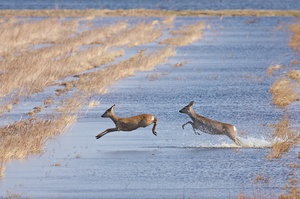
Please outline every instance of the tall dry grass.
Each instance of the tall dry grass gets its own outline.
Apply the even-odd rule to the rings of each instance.
[[[287,153],[290,149],[292,147],[300,144],[300,136],[299,131],[292,129],[289,119],[287,115],[284,115],[277,123],[273,125],[274,129],[272,136],[272,137],[274,141],[267,157],[270,159],[277,158],[281,158],[283,154]]]
[[[96,93],[101,94],[105,92],[108,86],[117,81],[123,78],[134,75],[138,71],[145,71],[150,70],[162,63],[168,60],[170,57],[175,55],[175,49],[171,47],[165,47],[167,48],[160,49],[150,53],[146,54],[145,50],[143,50],[128,59],[129,60],[122,61],[116,64],[98,71],[92,73],[88,73],[80,76],[79,80],[72,81],[73,85],[74,83],[78,89],[86,93]]]
[[[128,29],[126,23],[119,22],[106,27],[96,28],[83,32],[76,36],[74,36],[73,26],[56,26],[65,33],[62,38],[61,31],[54,31],[53,35],[49,40],[45,41],[44,36],[47,32],[42,32],[40,24],[26,26],[21,28],[25,32],[30,32],[39,28],[41,37],[40,41],[51,42],[52,46],[35,50],[29,50],[17,56],[3,56],[4,60],[0,61],[0,69],[2,72],[0,80],[0,97],[3,97],[14,92],[21,96],[31,95],[31,94],[42,91],[46,87],[51,85],[56,81],[65,77],[79,73],[112,61],[117,57],[124,54],[123,50],[113,51],[109,49],[116,46],[127,46],[131,47],[151,42],[162,36],[162,30],[155,28],[153,23],[140,23]],[[27,42],[28,37],[21,37],[19,44]],[[62,23],[56,20],[49,20],[49,23]],[[15,36],[7,41],[11,41],[20,35],[11,34]],[[97,46],[91,47],[87,45],[102,44]],[[7,42],[8,47],[13,42]],[[12,49],[13,54],[18,53]],[[66,31],[66,27],[72,30]],[[10,29],[4,32],[9,33]],[[45,31],[49,31],[47,28]],[[18,26],[18,24],[13,25]]]
[[[124,30],[114,37],[112,37],[107,41],[106,45],[117,46],[126,46],[130,47],[137,46],[143,44],[152,42],[162,36],[162,30],[155,28],[153,23],[139,23],[133,27],[129,29]]]
[[[13,158],[24,158],[33,153],[42,152],[44,143],[53,136],[63,132],[70,125],[75,122],[80,109],[83,105],[88,103],[89,97],[96,93],[102,93],[116,81],[134,74],[138,71],[150,70],[162,63],[167,61],[170,57],[175,55],[175,47],[162,47],[152,51],[143,50],[127,60],[102,68],[96,68],[113,61],[118,57],[122,56],[126,53],[121,47],[132,47],[158,41],[166,28],[171,28],[175,17],[168,17],[146,23],[140,23],[129,25],[124,22],[117,22],[113,24],[101,27],[94,27],[90,20],[76,18],[71,21],[56,17],[35,21],[28,18],[5,17],[0,25],[0,36],[3,47],[0,51],[0,103],[1,114],[12,110],[22,97],[29,97],[33,94],[44,91],[44,89],[50,86],[59,84],[62,88],[56,90],[56,94],[63,95],[69,92],[75,94],[68,97],[56,97],[55,93],[46,99],[41,99],[40,105],[33,108],[24,119],[0,127],[0,176],[2,176],[6,161]],[[79,24],[85,23],[87,30],[78,31]],[[53,106],[57,106],[52,113],[43,113]],[[65,77],[74,77],[72,81],[65,81]],[[180,35],[188,34],[187,32],[174,33]],[[64,100],[59,102],[56,98]]]
[[[14,56],[16,52],[21,53],[26,50],[28,50],[28,47],[35,44],[46,43],[52,43],[59,39],[65,39],[71,34],[75,32],[78,26],[78,20],[73,20],[66,22],[60,22],[59,18],[54,18],[46,19],[38,21],[25,21],[21,19],[16,19],[14,18],[5,23],[1,25],[0,34],[0,41],[1,45],[0,52],[0,56],[5,57],[10,56]]]
[[[275,105],[281,108],[284,108],[293,102],[298,101],[299,101],[299,97],[296,91],[295,90],[297,86],[289,79],[287,78],[281,78],[283,79],[278,79],[274,82],[269,91],[271,92],[272,96],[272,100]]]
[[[300,22],[296,23],[291,25],[289,25],[289,29],[292,33],[292,35],[289,42],[289,46],[295,51],[299,51],[298,50],[300,46]]]
[[[268,75],[271,76],[272,76],[274,72],[279,70],[280,69],[284,68],[285,67],[279,64],[275,65],[273,65],[268,67],[267,72]]]
[[[201,39],[203,35],[203,30],[206,26],[204,22],[198,22],[198,23],[190,25],[187,25],[182,27],[178,30],[171,30],[170,32],[172,36],[172,37],[166,39],[160,42],[160,44],[165,44],[177,46],[184,46],[192,43],[197,40]]]
[[[59,107],[53,113],[49,113],[39,117],[32,116],[22,120],[11,123],[0,128],[0,177],[2,176],[5,168],[5,162],[11,159],[22,159],[27,157],[28,155],[43,152],[43,147],[47,140],[48,140],[54,136],[66,131],[70,125],[76,122],[79,109],[82,107],[85,102],[85,96],[77,94],[75,94],[64,100],[58,105]],[[37,107],[38,111],[42,111],[42,107]]]
[[[300,79],[300,70],[292,70],[286,75],[291,79],[299,81]]]

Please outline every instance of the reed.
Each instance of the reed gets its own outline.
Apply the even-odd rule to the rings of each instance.
[[[164,62],[170,57],[175,55],[175,48],[166,46],[148,53],[144,50],[127,60],[100,69],[94,69],[114,60],[125,53],[123,49],[111,50],[115,47],[130,47],[157,41],[163,33],[162,24],[157,20],[146,23],[138,23],[129,27],[127,23],[121,22],[101,27],[94,27],[85,20],[89,29],[81,32],[77,30],[79,22],[83,23],[78,18],[68,21],[56,17],[33,22],[25,18],[5,17],[1,25],[0,36],[6,47],[0,50],[0,67],[1,71],[0,86],[0,99],[6,99],[1,104],[1,113],[7,112],[13,109],[15,104],[23,97],[29,97],[33,94],[41,92],[46,88],[53,85],[57,85],[62,87],[55,92],[63,97],[49,97],[41,101],[42,105],[33,108],[24,119],[0,127],[0,169],[1,177],[7,160],[24,158],[33,153],[41,153],[44,143],[52,137],[66,130],[71,124],[75,122],[82,106],[87,103],[88,97],[96,93],[104,93],[111,84],[138,71],[150,70]],[[37,114],[44,111],[53,104],[58,107],[53,112]],[[63,81],[57,84],[61,79],[74,76],[73,81]],[[97,106],[97,102],[90,102],[89,107]],[[166,23],[171,23],[173,19],[169,19]],[[73,95],[64,95],[72,91]],[[55,29],[52,33],[49,29]],[[46,25],[50,27],[42,28]],[[51,35],[47,36],[50,31]]]
[[[295,80],[300,81],[300,70],[291,70],[287,75],[289,78]]]
[[[170,32],[172,36],[172,37],[166,39],[160,42],[160,44],[165,44],[177,46],[184,46],[192,43],[197,40],[201,39],[202,35],[203,37],[203,33],[202,31],[205,27],[205,23],[203,22],[198,22],[198,23],[190,25],[187,25],[182,27],[178,30],[171,30]]]
[[[295,90],[296,86],[290,79],[286,78],[282,78],[277,80],[276,80],[271,87],[269,91],[271,92],[272,96],[272,100],[275,105],[281,108],[284,108],[293,102],[298,101],[299,101],[299,97],[296,91]]]
[[[274,141],[269,152],[267,156],[268,159],[281,158],[283,154],[287,153],[290,149],[292,147],[300,144],[300,137],[299,133],[295,130],[292,129],[289,119],[287,115],[284,115],[277,123],[273,125],[274,129],[274,131],[272,135],[272,137]]]
[[[275,65],[268,67],[267,72],[268,75],[271,76],[272,76],[274,72],[280,70],[278,69],[285,68],[281,65],[277,64],[278,65]]]
[[[289,42],[289,46],[295,51],[298,51],[300,46],[300,24],[299,22],[291,25],[289,25],[289,29],[292,33],[292,35]]]
[[[164,62],[170,57],[175,55],[175,49],[171,47],[167,47],[165,48],[156,50],[156,51],[146,54],[144,49],[127,60],[118,63],[98,71],[81,75],[78,80],[71,81],[81,91],[87,93],[94,93],[103,94],[111,84],[123,78],[134,75],[138,71],[146,71],[151,70],[155,67]]]

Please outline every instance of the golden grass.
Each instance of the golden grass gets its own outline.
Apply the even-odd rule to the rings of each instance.
[[[291,25],[289,25],[289,29],[292,33],[292,35],[289,42],[289,45],[293,50],[298,51],[298,49],[300,46],[300,24],[299,22]]]
[[[182,27],[178,30],[171,30],[170,32],[172,35],[172,37],[166,39],[160,42],[160,44],[165,44],[177,46],[184,46],[193,43],[193,42],[202,38],[203,34],[202,30],[205,28],[205,23],[203,22],[198,22],[198,23],[190,25],[187,25]]]
[[[56,9],[48,10],[44,9],[44,10],[0,10],[0,15],[3,16],[47,16],[58,17],[56,16],[65,17],[85,17],[89,19],[99,16],[291,16],[300,17],[300,10],[184,10],[180,11],[170,10],[157,10],[143,9],[139,9],[121,10],[123,9],[115,10],[98,10],[94,9],[82,10],[65,10],[61,9],[61,10]]]
[[[268,67],[267,72],[268,75],[271,76],[272,76],[274,72],[282,68],[283,68],[283,66],[278,64],[276,65],[275,65]]]
[[[60,101],[54,96],[42,99],[41,105],[33,108],[24,119],[0,127],[0,177],[7,161],[13,158],[24,158],[33,153],[41,153],[44,143],[53,136],[63,132],[71,124],[75,122],[80,109],[87,101],[92,94],[99,93],[104,93],[110,85],[119,80],[134,74],[138,71],[150,70],[164,62],[170,57],[175,55],[175,47],[162,47],[150,52],[143,50],[127,60],[106,67],[100,70],[96,68],[115,60],[115,58],[124,55],[125,51],[116,47],[131,47],[153,42],[162,36],[163,24],[172,24],[174,17],[166,17],[163,22],[157,20],[146,23],[139,23],[131,25],[121,22],[102,27],[94,27],[86,20],[77,18],[69,21],[56,17],[34,22],[24,18],[6,17],[0,25],[0,36],[5,45],[0,51],[0,99],[11,99],[1,103],[0,112],[2,113],[12,110],[21,97],[27,97],[42,91],[50,85],[62,86],[56,90],[56,94],[63,95],[72,90],[74,94]],[[57,107],[53,113],[41,114],[36,114],[42,112],[53,104]],[[85,24],[89,29],[79,33],[77,29],[79,22]],[[97,102],[93,101],[88,104],[89,108],[97,107]],[[72,76],[74,77],[72,81],[57,82]],[[48,38],[50,29],[55,29]]]
[[[272,93],[272,100],[275,105],[281,108],[283,108],[295,101],[299,101],[299,97],[297,93],[294,90],[296,86],[292,81],[286,78],[281,78],[283,79],[279,79],[274,82],[269,91]]]
[[[154,41],[159,38],[162,34],[162,30],[157,29],[155,28],[153,23],[138,23],[138,24],[131,28],[132,29],[127,29],[122,32],[109,40],[108,40],[106,45],[115,46],[126,46],[131,47],[136,46]]]
[[[9,125],[0,128],[1,141],[0,150],[0,160],[4,162],[10,159],[15,158],[23,158],[27,157],[30,153],[37,153],[41,152],[44,144],[49,138],[62,132],[66,129],[66,127],[75,121],[76,117],[63,114],[59,116],[52,116],[48,119],[41,119],[33,118],[19,121]]]
[[[43,151],[43,147],[46,141],[52,137],[59,134],[63,132],[72,124],[76,122],[78,111],[81,108],[85,101],[83,96],[78,94],[74,94],[74,95],[61,102],[60,106],[56,112],[50,113],[45,115],[38,118],[33,115],[38,112],[43,110],[44,106],[38,106],[33,109],[34,114],[32,114],[32,117],[9,124],[0,128],[0,171],[1,177],[3,175],[3,171],[5,167],[5,162],[11,159],[21,159],[26,158],[29,154],[39,153]]]
[[[127,23],[119,22],[106,27],[96,28],[83,32],[76,36],[73,35],[74,31],[74,25],[63,25],[56,19],[54,20],[47,20],[46,23],[54,24],[56,23],[61,24],[54,27],[60,31],[56,31],[51,38],[47,40],[43,39],[49,30],[42,31],[39,23],[21,27],[22,32],[31,32],[37,29],[41,36],[40,40],[33,37],[35,42],[39,41],[43,43],[50,42],[54,45],[48,47],[35,50],[28,50],[17,56],[13,56],[16,52],[13,47],[10,54],[4,53],[3,56],[4,60],[0,61],[0,69],[5,72],[1,75],[6,78],[0,78],[0,98],[14,92],[18,93],[19,96],[27,96],[41,91],[46,87],[51,85],[56,81],[65,77],[76,74],[89,69],[94,68],[107,63],[124,54],[124,50],[117,50],[113,51],[108,49],[117,46],[127,46],[131,47],[151,42],[162,36],[162,30],[155,28],[153,23],[140,23],[127,30]],[[28,47],[27,43],[33,43],[28,41],[28,37],[20,37],[21,33],[18,31],[19,34],[11,34],[13,37],[6,39],[8,46],[12,46],[13,41],[18,37],[18,46],[24,43]],[[88,47],[84,50],[79,48],[92,44],[106,44],[101,46]],[[70,90],[70,86],[57,91],[62,94]],[[10,33],[15,31],[9,28],[4,30],[6,36]],[[62,24],[74,24],[69,21]],[[18,27],[18,23],[13,25]],[[65,31],[65,35],[60,33]]]
[[[33,22],[26,22],[14,21],[6,23],[1,26],[0,37],[0,42],[2,45],[0,51],[0,56],[13,56],[17,52],[22,52],[32,45],[42,43],[52,43],[58,39],[62,39],[68,36],[76,31],[78,25],[78,21],[76,20],[71,21],[67,22],[60,22],[58,18],[52,18]]]
[[[300,70],[291,70],[287,75],[289,78],[299,81],[300,79]]]
[[[291,128],[291,125],[288,116],[285,116],[278,121],[278,123],[274,124],[274,131],[272,136],[274,141],[272,145],[268,155],[268,159],[279,158],[281,158],[281,156],[289,151],[291,147],[300,144],[300,137],[299,133]]]
[[[99,106],[100,102],[98,101],[93,100],[89,102],[88,107],[89,108],[93,108]]]
[[[92,73],[89,73],[79,76],[81,79],[72,81],[73,85],[74,83],[78,89],[86,93],[94,93],[103,94],[106,90],[108,86],[117,81],[123,78],[134,75],[138,71],[144,71],[151,70],[155,67],[164,62],[170,57],[175,55],[175,50],[171,47],[165,47],[167,48],[160,49],[156,51],[146,54],[144,49],[135,55],[129,58],[128,60],[122,61],[109,67],[103,69]]]

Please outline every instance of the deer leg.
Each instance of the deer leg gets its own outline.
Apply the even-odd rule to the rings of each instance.
[[[193,122],[189,121],[188,122],[182,125],[183,130],[184,128],[184,126],[188,124],[191,124],[193,128],[194,132],[196,135],[200,135],[201,134],[197,132]]]
[[[229,135],[227,136],[232,140],[239,146],[243,145],[242,144],[241,142],[237,136],[233,136]]]
[[[242,146],[242,143],[238,137],[236,137],[234,141],[238,146]]]
[[[155,121],[152,129],[152,133],[156,136],[157,136],[156,127],[157,123]]]
[[[107,129],[101,133],[96,136],[95,135],[96,139],[98,139],[107,134],[108,133],[118,131],[118,129],[116,128],[109,128],[111,129]]]
[[[188,122],[182,125],[182,129],[184,129],[185,125],[190,124],[191,124],[194,129],[194,123],[190,121],[188,121]]]

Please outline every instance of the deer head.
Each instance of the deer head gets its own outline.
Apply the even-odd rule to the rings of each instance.
[[[115,106],[115,103],[114,105],[105,111],[101,117],[105,118],[109,118],[112,117],[113,113],[113,110]]]
[[[191,108],[194,103],[194,101],[192,101],[178,112],[183,113],[189,114],[188,113],[190,112]]]

